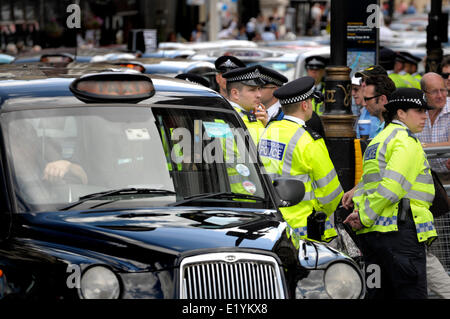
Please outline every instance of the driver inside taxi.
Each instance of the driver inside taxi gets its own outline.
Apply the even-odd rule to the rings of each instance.
[[[11,123],[9,132],[11,143],[11,148],[16,175],[23,181],[29,181],[42,179],[54,183],[60,182],[69,175],[73,176],[82,184],[87,184],[88,180],[87,175],[83,168],[78,164],[62,159],[60,152],[56,151],[57,148],[53,146],[50,138],[46,138],[45,149],[43,153],[36,131],[32,125],[24,121],[17,121],[17,123]]]

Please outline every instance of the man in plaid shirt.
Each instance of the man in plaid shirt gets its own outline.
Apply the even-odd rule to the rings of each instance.
[[[428,117],[426,121],[424,129],[421,133],[416,134],[418,138],[422,143],[424,148],[429,147],[446,146],[450,146],[450,136],[449,132],[450,118],[450,105],[447,98],[448,90],[442,77],[438,73],[429,72],[422,77],[421,86],[422,90],[425,94],[428,105],[435,107],[435,110],[428,110]],[[440,158],[438,159],[430,159],[429,162],[431,167],[439,176],[444,185],[450,183],[450,171],[447,167],[448,158]]]

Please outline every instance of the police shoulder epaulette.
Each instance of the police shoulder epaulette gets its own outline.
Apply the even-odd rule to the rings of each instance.
[[[408,135],[410,137],[416,140],[417,142],[417,138],[411,130],[407,129]]]
[[[305,125],[303,126],[305,130],[309,133],[314,140],[317,140],[322,138],[322,136],[315,131],[309,127]]]

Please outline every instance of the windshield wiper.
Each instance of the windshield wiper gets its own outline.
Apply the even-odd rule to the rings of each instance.
[[[267,201],[266,199],[258,196],[251,195],[238,193],[228,192],[220,192],[216,193],[206,193],[198,194],[186,197],[182,200],[167,205],[170,206],[180,206],[188,203],[205,199],[213,198],[216,199],[231,199],[229,200],[237,199],[241,199],[254,200],[263,202]]]
[[[120,189],[117,189],[100,192],[90,194],[80,197],[79,200],[71,204],[60,209],[61,210],[67,210],[74,207],[79,205],[87,201],[101,199],[109,196],[120,195],[130,195],[149,194],[154,195],[154,194],[163,196],[176,195],[176,192],[169,190],[160,189],[144,188],[124,188]]]

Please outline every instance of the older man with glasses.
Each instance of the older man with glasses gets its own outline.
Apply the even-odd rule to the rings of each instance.
[[[446,146],[450,146],[450,136],[449,132],[450,116],[450,107],[447,100],[448,90],[443,78],[438,73],[428,72],[422,77],[421,84],[422,91],[424,92],[428,105],[434,107],[434,109],[427,112],[428,116],[426,121],[424,130],[419,134],[416,135],[422,143],[424,148],[431,147]],[[432,169],[437,173],[444,184],[450,183],[450,172],[446,165],[449,159],[443,158],[437,159],[430,159],[429,163]]]

